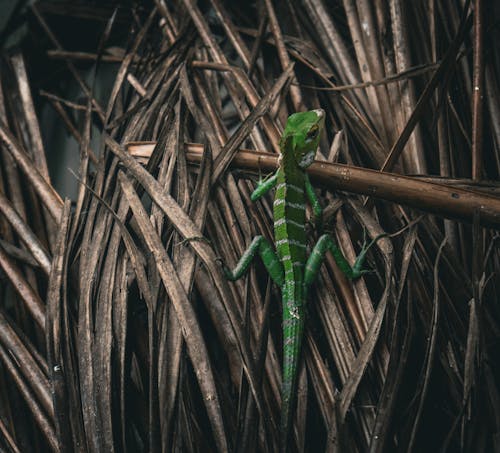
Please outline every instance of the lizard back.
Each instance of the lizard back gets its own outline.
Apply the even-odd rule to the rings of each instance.
[[[304,327],[304,268],[306,260],[305,203],[305,173],[300,169],[292,158],[282,154],[281,164],[279,169],[274,203],[274,224],[276,251],[283,265],[285,281],[282,290],[283,331],[283,371],[282,394],[282,412],[281,427],[283,439],[281,448],[286,449],[286,443],[292,423],[293,408],[295,400],[293,393],[295,388],[300,360],[300,352]]]

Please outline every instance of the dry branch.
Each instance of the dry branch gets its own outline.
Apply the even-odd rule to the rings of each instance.
[[[393,173],[381,172],[364,168],[316,161],[310,168],[309,172],[313,181],[326,188],[333,190],[338,190],[370,196],[379,199],[393,202],[445,217],[472,223],[474,215],[478,214],[482,225],[496,228],[500,228],[500,199],[483,193],[456,187],[461,182],[455,179],[453,187],[424,181],[419,178],[414,178]],[[231,162],[231,168],[254,173],[261,171],[269,173],[277,169],[277,155],[269,153],[242,149],[237,152]],[[154,147],[154,143],[144,143],[136,142],[127,144],[127,150],[135,157],[148,159]],[[202,145],[189,142],[186,146],[186,157],[191,164],[199,164],[202,154]]]

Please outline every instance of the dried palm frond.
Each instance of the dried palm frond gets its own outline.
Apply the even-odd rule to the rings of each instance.
[[[352,284],[328,257],[310,296],[294,430],[292,451],[495,451],[500,430],[499,369],[494,357],[499,336],[498,286],[500,261],[498,252],[500,144],[496,7],[485,2],[327,2],[319,0],[237,2],[178,0],[130,7],[63,2],[36,2],[26,11],[16,8],[1,35],[8,39],[25,19],[19,46],[4,53],[0,71],[0,266],[2,273],[0,311],[0,448],[7,451],[276,451],[278,447],[281,374],[281,296],[257,262],[246,279],[230,284],[223,275],[220,259],[232,266],[257,233],[272,238],[272,198],[250,201],[256,178],[275,169],[280,135],[287,117],[296,111],[322,107],[327,113],[326,128],[311,176],[325,209],[325,228],[335,234],[346,257],[352,261],[364,238],[389,233],[369,253],[368,265],[375,271]],[[313,245],[318,233],[312,226],[307,232]],[[57,163],[78,156],[57,172]],[[72,195],[64,202],[58,192]]]

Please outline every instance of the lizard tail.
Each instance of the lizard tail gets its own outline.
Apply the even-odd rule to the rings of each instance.
[[[303,319],[291,318],[285,322],[286,328],[284,329],[283,350],[283,367],[282,390],[281,429],[280,452],[287,453],[291,433],[293,425],[293,417],[296,400],[297,383],[300,359],[300,353],[303,331]]]

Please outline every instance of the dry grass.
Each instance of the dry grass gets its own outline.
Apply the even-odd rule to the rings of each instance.
[[[312,176],[325,210],[325,228],[334,232],[348,260],[353,260],[366,232],[370,237],[389,232],[369,254],[368,264],[375,272],[353,283],[346,280],[329,257],[310,296],[292,451],[364,452],[411,451],[493,451],[500,448],[500,370],[495,359],[500,333],[499,293],[500,257],[498,252],[500,144],[496,7],[480,0],[460,8],[455,1],[383,2],[258,1],[250,4],[217,0],[160,0],[134,9],[38,2],[23,15],[18,10],[2,34],[6,39],[24,19],[27,31],[18,51],[5,54],[0,70],[0,270],[0,450],[17,452],[44,451],[276,451],[279,434],[281,330],[280,295],[257,262],[247,278],[232,284],[225,280],[217,258],[233,265],[256,233],[272,237],[271,198],[250,202],[256,176],[275,169],[279,137],[288,114],[321,106],[327,113],[327,124]],[[64,203],[51,184],[50,163],[66,150],[47,153],[55,144],[38,119],[47,106],[79,146],[78,195]],[[104,76],[113,74],[111,89],[98,96]],[[311,226],[309,236],[313,245],[318,233]]]

